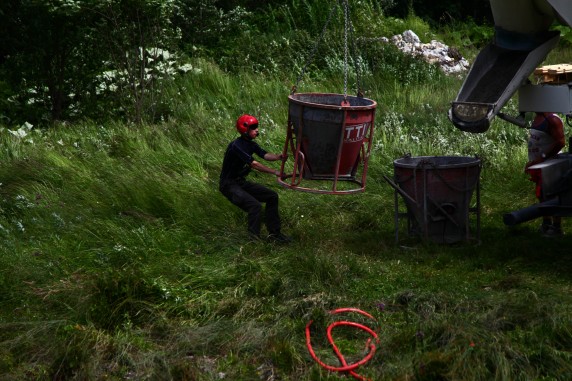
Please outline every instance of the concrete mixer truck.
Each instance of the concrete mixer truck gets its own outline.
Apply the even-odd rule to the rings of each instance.
[[[563,82],[532,84],[529,80],[530,76],[556,45],[560,37],[560,31],[549,30],[554,23],[572,27],[572,0],[490,0],[495,27],[494,40],[479,52],[448,113],[449,120],[460,130],[472,133],[482,133],[487,131],[496,116],[520,127],[527,127],[526,112],[551,112],[564,114],[569,123],[572,113],[572,82]],[[503,215],[504,224],[511,226],[543,216],[572,216],[572,153],[560,153],[557,157],[531,167],[541,179],[540,186],[543,202]],[[519,115],[513,116],[501,112],[503,107],[513,95],[518,92]]]

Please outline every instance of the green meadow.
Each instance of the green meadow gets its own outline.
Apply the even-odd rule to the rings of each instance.
[[[301,68],[291,68],[282,75],[248,70],[227,71],[212,59],[191,58],[192,69],[169,84],[170,118],[140,125],[119,121],[58,123],[48,128],[1,128],[0,142],[0,379],[14,380],[344,380],[352,377],[324,369],[313,360],[306,345],[305,326],[312,320],[312,345],[326,363],[339,366],[326,337],[326,327],[339,317],[328,312],[342,307],[360,308],[373,316],[374,320],[350,313],[342,317],[369,325],[380,337],[374,357],[355,372],[371,380],[572,380],[572,225],[564,219],[564,238],[545,239],[538,232],[538,220],[511,227],[503,225],[502,214],[536,203],[533,184],[525,176],[527,131],[497,119],[485,134],[469,134],[456,129],[446,118],[464,78],[447,77],[435,67],[410,58],[390,59],[389,52],[378,47],[375,51],[389,55],[362,78],[366,97],[378,102],[366,188],[363,193],[340,195],[315,194],[282,188],[273,176],[252,172],[250,178],[279,192],[283,231],[294,239],[288,246],[248,240],[245,214],[218,193],[218,177],[226,145],[237,136],[233,123],[242,112],[260,116],[259,144],[270,152],[281,152],[285,143],[290,89]],[[476,156],[482,160],[480,238],[453,244],[436,244],[408,234],[403,221],[398,226],[399,240],[395,241],[394,192],[382,176],[394,176],[393,161],[407,154],[414,156]],[[328,71],[312,68],[298,86],[298,92],[343,92],[343,77],[333,64]],[[350,363],[362,359],[367,338],[365,333],[341,326],[334,331],[337,345]],[[570,46],[564,44],[547,57],[548,64],[571,60]],[[504,111],[516,114],[516,99],[511,100]],[[477,50],[472,46],[464,52],[471,61]],[[476,233],[475,218],[471,216],[471,235]]]

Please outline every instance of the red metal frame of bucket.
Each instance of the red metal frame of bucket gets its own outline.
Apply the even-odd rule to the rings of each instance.
[[[351,174],[354,176],[361,163],[361,180],[353,179],[340,178],[339,173],[343,143],[344,134],[340,133],[340,140],[336,160],[336,164],[333,177],[326,177],[306,180],[310,181],[315,180],[329,180],[333,181],[331,189],[318,189],[305,186],[301,186],[304,173],[305,156],[301,149],[302,141],[295,138],[294,125],[289,113],[286,139],[283,150],[283,155],[287,155],[289,147],[294,161],[293,169],[291,173],[285,173],[285,162],[282,162],[280,169],[280,174],[277,180],[279,184],[287,188],[300,191],[313,193],[342,195],[347,194],[359,193],[365,190],[369,158],[370,156],[375,120],[375,112],[376,102],[371,100],[372,105],[367,107],[372,110],[372,118],[371,125],[367,134],[364,138],[360,150],[359,161]],[[341,128],[343,132],[346,127],[347,112],[357,110],[363,110],[365,106],[335,105],[330,105],[316,104],[299,101],[289,97],[289,100],[300,105],[302,111],[298,116],[299,133],[301,134],[304,128],[303,113],[303,109],[308,105],[321,108],[339,110],[343,111],[343,120]],[[357,188],[338,190],[338,181],[351,182],[357,184]],[[336,94],[329,94],[315,93],[314,95],[338,95]]]

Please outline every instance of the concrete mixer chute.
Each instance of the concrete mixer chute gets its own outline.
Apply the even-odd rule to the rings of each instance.
[[[501,112],[502,106],[523,86],[539,64],[544,61],[547,55],[558,43],[560,32],[549,29],[554,22],[559,22],[570,26],[572,21],[572,2],[565,0],[490,0],[495,26],[495,36],[493,41],[479,52],[449,112],[449,118],[456,127],[464,131],[480,133],[487,131],[494,117],[498,115],[509,122],[522,126],[517,118],[504,116]]]

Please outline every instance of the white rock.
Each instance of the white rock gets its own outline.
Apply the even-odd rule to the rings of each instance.
[[[402,33],[403,37],[403,40],[410,44],[419,43],[421,42],[419,38],[413,31],[409,30],[406,31]]]
[[[401,34],[395,35],[390,38],[382,37],[381,40],[386,43],[391,42],[403,53],[421,57],[427,62],[431,64],[435,64],[439,66],[443,72],[449,75],[458,74],[468,70],[470,64],[465,58],[461,57],[456,49],[451,49],[445,44],[437,40],[433,40],[429,43],[422,43],[417,35],[412,30],[406,30]]]

